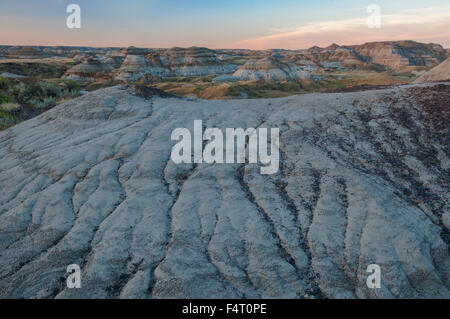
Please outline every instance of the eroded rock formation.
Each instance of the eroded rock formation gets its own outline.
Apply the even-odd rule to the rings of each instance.
[[[393,69],[397,69],[406,66],[422,66],[431,67],[440,63],[448,57],[446,50],[441,45],[432,43],[428,44],[420,43],[413,41],[390,41],[386,42],[372,42],[361,45],[352,46],[351,48],[363,56],[369,58],[370,62],[381,64]]]
[[[267,57],[257,60],[250,60],[247,62],[231,75],[223,75],[215,78],[214,81],[221,82],[244,81],[255,80],[266,81],[270,80],[279,82],[282,81],[296,81],[302,79],[308,78],[310,74],[306,69],[296,65],[283,63],[272,57]]]
[[[116,87],[100,90],[60,105],[39,116],[0,133],[0,297],[7,298],[171,298],[245,297],[250,298],[362,298],[427,297],[450,298],[449,217],[449,84],[435,84],[342,94],[311,94],[278,99],[211,101],[162,98],[157,90]],[[174,164],[170,159],[172,129],[183,127],[192,129],[194,119],[202,119],[205,126],[221,128],[280,127],[280,171],[273,175],[260,175],[258,164]],[[82,289],[67,289],[65,283],[68,264],[79,264],[82,270]],[[382,268],[382,289],[369,289],[366,284],[368,265],[374,262]]]
[[[433,68],[429,71],[422,75],[413,82],[417,83],[430,82],[445,81],[449,81],[450,79],[450,58],[447,58],[445,61]]]
[[[110,76],[108,75],[112,68],[109,64],[104,63],[97,58],[93,57],[87,58],[81,63],[69,69],[62,77],[62,79],[70,80],[83,81],[92,81],[98,79],[106,79]]]
[[[236,65],[224,63],[218,59],[215,53],[210,49],[198,47],[182,48],[175,47],[168,50],[162,54],[161,59],[162,63],[169,68],[175,76],[200,76],[218,74],[231,73],[238,69]]]

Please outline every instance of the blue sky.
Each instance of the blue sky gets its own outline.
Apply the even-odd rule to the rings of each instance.
[[[323,45],[330,42],[349,44],[375,40],[411,39],[426,42],[437,42],[450,47],[449,5],[449,0],[435,0],[422,1],[414,0],[381,1],[323,0],[308,1],[298,0],[190,0],[70,0],[41,0],[37,1],[13,0],[0,0],[0,44],[9,44],[119,46],[132,45],[146,47],[190,46],[195,45],[216,48],[246,47],[251,48],[272,48],[276,47],[295,48],[307,47],[314,44]],[[82,12],[82,28],[78,30],[68,29],[65,24],[67,16],[66,7],[70,2],[80,5]],[[368,14],[365,9],[371,2],[381,6],[383,26],[376,30],[369,30],[365,24]]]

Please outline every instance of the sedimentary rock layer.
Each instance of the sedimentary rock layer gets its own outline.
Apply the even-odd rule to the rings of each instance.
[[[222,82],[235,81],[261,80],[284,81],[296,81],[302,79],[308,78],[310,74],[308,71],[304,70],[300,67],[283,63],[272,57],[267,57],[257,60],[250,60],[247,62],[231,75],[223,75],[215,78],[214,81]]]

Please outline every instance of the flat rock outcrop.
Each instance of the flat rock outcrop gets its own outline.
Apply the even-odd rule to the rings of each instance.
[[[432,84],[351,93],[313,94],[275,99],[217,101],[191,100],[169,97],[156,90],[120,86],[99,90],[55,107],[35,118],[0,132],[0,298],[370,298],[450,298],[449,217],[449,146],[448,142],[450,85]],[[193,128],[193,120],[203,120],[205,128],[280,128],[280,170],[274,175],[260,175],[260,164],[175,164],[169,159],[174,142],[169,139],[174,128]],[[68,289],[65,284],[66,269],[71,263],[81,266],[82,289]],[[381,269],[381,289],[371,289],[366,286],[368,264],[378,264]]]

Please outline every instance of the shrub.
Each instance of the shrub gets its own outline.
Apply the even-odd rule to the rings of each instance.
[[[47,82],[41,82],[28,85],[21,83],[16,87],[15,93],[19,102],[26,104],[32,107],[41,108],[46,108],[54,106],[58,100],[70,97],[70,98],[74,97],[78,95],[78,91],[72,91],[67,89],[63,89],[59,87],[53,83]]]
[[[202,88],[202,87],[197,86],[193,89],[193,93],[197,95],[201,93],[203,89]]]
[[[9,86],[10,81],[6,78],[0,76],[0,89],[7,89]]]
[[[22,82],[20,84],[15,87],[15,93],[17,97],[18,101],[23,102],[21,103],[26,103],[31,99],[34,97],[38,96],[40,89],[38,85],[34,84],[28,85]]]
[[[41,93],[40,91],[42,97],[51,97],[58,98],[62,97],[62,89],[54,84],[49,82],[42,82],[39,84]]]
[[[80,86],[79,83],[73,80],[69,80],[65,82],[66,86],[69,91],[78,91],[80,90]]]
[[[81,95],[80,91],[76,90],[78,91],[74,91],[70,90],[71,91],[67,91],[64,97],[67,98],[75,98]]]
[[[38,99],[32,99],[27,103],[31,106],[39,109],[43,108],[47,108],[52,107],[56,105],[56,99],[53,97],[44,97],[46,98]]]
[[[7,94],[2,91],[0,91],[0,104],[8,103],[12,103],[14,102],[14,98],[11,96]]]
[[[0,129],[4,129],[9,127],[17,123],[17,118],[13,115],[9,114],[9,113],[4,111],[0,109]]]
[[[13,112],[17,111],[22,107],[19,104],[15,103],[3,103],[5,104],[1,104],[0,107],[1,110],[9,112]]]

